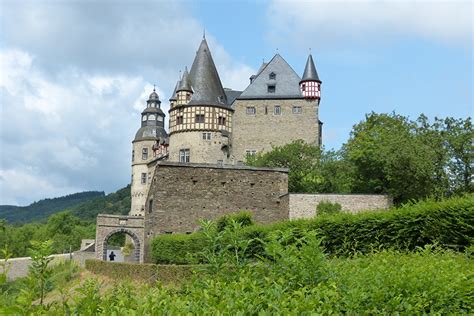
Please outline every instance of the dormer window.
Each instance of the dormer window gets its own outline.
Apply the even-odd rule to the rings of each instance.
[[[276,74],[273,72],[269,74],[269,79],[271,80],[275,80],[276,78]]]
[[[267,88],[267,92],[270,93],[275,93],[276,91],[276,85],[268,85]]]

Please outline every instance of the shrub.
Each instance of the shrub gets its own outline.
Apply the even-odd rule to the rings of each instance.
[[[222,217],[217,220],[217,231],[223,231],[228,227],[229,227],[233,220],[241,225],[241,227],[250,226],[254,224],[252,219],[252,215],[250,212],[246,211],[241,211],[238,213],[226,215]]]
[[[342,206],[338,203],[337,202],[333,203],[329,201],[323,201],[319,202],[316,208],[316,214],[319,215],[330,215],[335,214],[340,212],[342,208]]]
[[[396,209],[355,214],[340,213],[330,217],[317,217],[313,219],[288,221],[267,225],[254,225],[246,227],[238,232],[238,237],[249,242],[246,252],[249,257],[260,257],[264,252],[263,242],[267,240],[270,233],[278,230],[283,231],[290,230],[295,240],[303,236],[305,231],[313,231],[322,240],[321,245],[326,253],[332,255],[352,255],[356,253],[369,253],[375,249],[389,249],[410,250],[430,244],[437,244],[442,247],[463,251],[467,247],[472,244],[473,239],[474,213],[474,195],[468,195],[440,201],[428,200],[416,203],[410,203]],[[191,254],[200,252],[206,245],[206,240],[202,233],[196,233],[189,235],[164,235],[156,237],[153,241],[153,260],[160,263],[173,263],[177,264],[196,263],[196,259],[189,260]],[[222,238],[221,243],[225,244],[226,240]]]

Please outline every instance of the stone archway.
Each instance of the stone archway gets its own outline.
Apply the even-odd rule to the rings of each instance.
[[[103,255],[102,260],[107,261],[108,239],[113,235],[117,233],[124,233],[131,237],[134,246],[133,261],[136,262],[140,262],[141,253],[140,252],[141,243],[139,237],[134,233],[130,230],[126,228],[119,228],[109,232],[104,238],[103,243]]]
[[[109,215],[100,214],[97,216],[96,233],[96,242],[95,255],[97,259],[107,261],[107,244],[108,240],[113,234],[120,233],[125,233],[132,238],[134,245],[134,253],[133,258],[135,262],[144,263],[144,218],[140,216],[131,216]]]

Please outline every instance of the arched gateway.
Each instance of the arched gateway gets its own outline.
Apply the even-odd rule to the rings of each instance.
[[[107,241],[113,234],[120,233],[124,233],[131,237],[134,245],[134,251],[133,258],[135,262],[144,263],[144,218],[140,216],[133,216],[111,215],[100,214],[97,216],[96,233],[96,258],[102,260],[107,260]]]

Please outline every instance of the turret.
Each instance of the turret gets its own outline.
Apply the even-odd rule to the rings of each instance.
[[[144,216],[145,202],[153,171],[148,168],[148,164],[151,160],[159,158],[167,154],[168,135],[164,128],[164,123],[165,115],[161,108],[161,102],[158,95],[154,88],[146,103],[146,107],[141,114],[141,126],[132,142],[132,171],[131,194],[131,206],[130,215],[139,216]]]
[[[313,59],[311,54],[309,54],[301,81],[300,82],[300,89],[304,97],[308,99],[317,99],[319,103],[321,95],[321,80],[320,80],[314,64]]]
[[[192,89],[188,71],[186,67],[182,77],[178,84],[178,86],[176,90],[177,104],[178,105],[183,105],[188,103],[193,93],[193,89]]]

